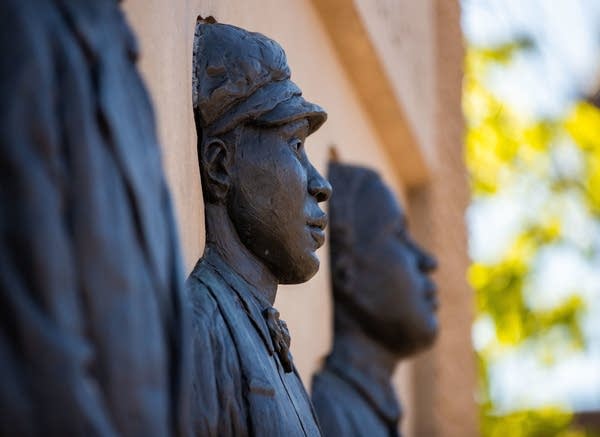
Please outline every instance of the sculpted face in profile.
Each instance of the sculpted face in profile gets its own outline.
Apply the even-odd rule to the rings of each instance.
[[[257,261],[263,264],[278,283],[288,284],[305,282],[315,274],[319,267],[319,261],[315,252],[324,242],[324,229],[328,219],[317,203],[328,198],[330,190],[328,183],[320,176],[309,161],[303,146],[311,128],[307,119],[301,118],[280,126],[266,127],[247,126],[241,129],[237,147],[228,166],[222,165],[207,173],[206,179],[215,177],[230,178],[229,194],[225,201],[229,217],[243,245]],[[208,144],[208,149],[222,145]],[[222,158],[228,153],[223,148]]]
[[[396,435],[400,412],[391,382],[391,377],[398,361],[432,344],[438,329],[436,288],[429,275],[436,267],[436,261],[410,237],[404,212],[393,194],[376,173],[366,168],[332,163],[328,173],[335,192],[330,203],[331,229],[331,264],[334,301],[334,347],[323,368],[313,381],[313,400],[325,435]]]
[[[299,283],[309,280],[320,268],[316,251],[323,243],[327,217],[318,204],[329,198],[332,188],[310,163],[305,150],[305,141],[327,118],[322,108],[303,99],[300,90],[291,80],[284,51],[276,42],[262,35],[224,24],[201,22],[197,25],[194,46],[194,106],[198,140],[198,152],[205,207],[206,249],[187,282],[188,294],[194,309],[196,367],[192,413],[195,435],[319,435],[319,430],[306,392],[295,370],[289,349],[291,336],[273,305],[279,283]]]

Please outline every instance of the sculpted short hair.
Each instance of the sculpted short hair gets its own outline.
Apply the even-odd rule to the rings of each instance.
[[[328,177],[333,190],[329,205],[329,216],[330,260],[332,284],[334,299],[342,298],[348,295],[347,287],[352,283],[353,256],[360,246],[361,239],[368,230],[368,214],[364,213],[365,196],[364,191],[375,183],[381,183],[381,179],[378,173],[368,168],[364,167],[331,162],[328,169]]]

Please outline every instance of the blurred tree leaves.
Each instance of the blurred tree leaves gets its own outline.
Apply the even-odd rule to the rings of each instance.
[[[532,49],[531,42],[524,39],[496,47],[467,46],[463,98],[463,109],[466,120],[465,155],[474,201],[493,198],[519,184],[524,178],[531,177],[549,191],[548,199],[525,220],[513,241],[509,241],[499,260],[491,261],[474,258],[467,276],[476,294],[477,320],[490,320],[494,336],[477,348],[481,392],[479,397],[483,434],[487,436],[579,436],[590,435],[571,427],[572,413],[559,406],[548,406],[541,409],[505,412],[499,411],[490,396],[489,369],[494,360],[516,347],[526,344],[544,365],[553,365],[567,349],[576,350],[585,346],[578,319],[585,308],[585,300],[575,293],[549,309],[532,306],[525,293],[526,284],[532,273],[535,258],[542,248],[555,244],[572,244],[566,238],[561,195],[571,195],[580,200],[583,208],[596,218],[600,217],[600,110],[585,101],[577,102],[562,119],[538,119],[515,113],[491,91],[488,81],[490,71],[508,65],[517,51]],[[565,161],[557,151],[566,144],[576,147],[583,157],[583,167],[574,171],[561,169]],[[566,335],[555,336],[557,328]]]

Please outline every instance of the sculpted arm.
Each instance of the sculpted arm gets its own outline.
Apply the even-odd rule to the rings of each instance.
[[[198,437],[232,435],[244,435],[248,433],[244,406],[242,382],[240,377],[237,353],[229,334],[229,329],[215,301],[205,285],[191,277],[187,282],[186,287],[193,311],[193,342],[195,367],[194,372],[192,408],[192,420],[194,435]]]
[[[2,382],[0,390],[1,435],[82,435],[105,436],[114,435],[101,395],[90,368],[94,352],[84,335],[84,303],[78,287],[77,269],[69,226],[67,159],[61,147],[59,111],[60,97],[54,87],[54,76],[57,69],[51,45],[36,12],[20,0],[5,0],[0,7],[0,99],[0,312],[0,371]]]
[[[211,328],[208,324],[208,319],[199,319],[195,309],[194,314],[194,329],[193,334],[194,338],[193,345],[194,372],[192,398],[191,406],[193,415],[192,417],[193,435],[200,437],[203,436],[218,436],[218,426],[220,413],[219,409],[217,381],[218,376],[215,364],[214,353],[215,345],[211,338]]]
[[[217,306],[205,286],[194,278],[189,278],[186,285],[193,311],[193,352],[194,366],[192,400],[191,404],[193,433],[196,437],[228,435],[222,432],[224,420],[227,420],[226,413],[223,409],[227,407],[221,401],[223,396],[227,397],[222,389],[223,379],[231,379],[231,375],[223,362],[219,358],[223,356],[224,345],[222,339],[223,335],[221,323]]]

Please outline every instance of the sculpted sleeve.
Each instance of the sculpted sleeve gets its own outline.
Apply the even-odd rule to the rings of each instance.
[[[193,433],[196,437],[233,435],[243,436],[248,434],[245,412],[242,397],[242,386],[239,375],[236,351],[228,332],[228,328],[218,308],[207,287],[192,276],[185,285],[191,301],[193,310],[194,361],[195,365],[193,387],[192,415]]]
[[[214,354],[216,344],[210,324],[212,318],[210,309],[203,308],[196,299],[194,303],[193,340],[193,358],[195,364],[193,382],[193,387],[191,407],[194,414],[192,418],[193,434],[197,436],[218,436],[219,409],[217,393],[217,371]],[[202,291],[195,288],[193,292],[197,293]],[[196,414],[199,410],[203,414]]]
[[[0,310],[0,373],[2,380],[0,387],[0,435],[41,435],[106,436],[114,434],[104,408],[101,394],[90,369],[94,351],[85,339],[83,307],[78,290],[78,280],[72,256],[68,213],[69,183],[66,173],[66,156],[61,148],[59,110],[61,103],[54,86],[56,72],[61,70],[55,56],[57,49],[51,42],[50,32],[44,32],[44,10],[29,10],[38,3],[19,0],[4,0],[0,7]]]

